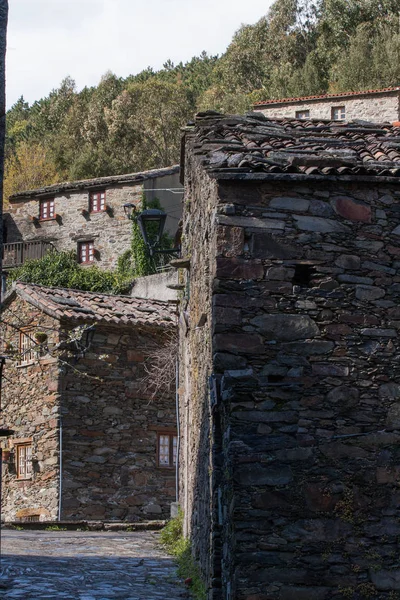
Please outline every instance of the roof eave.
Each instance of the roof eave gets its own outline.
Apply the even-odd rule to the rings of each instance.
[[[25,191],[14,194],[9,197],[9,201],[18,200],[29,199],[37,197],[46,197],[67,192],[85,190],[99,188],[107,186],[134,183],[139,184],[147,180],[163,176],[179,173],[180,165],[173,165],[168,167],[135,173],[117,176],[110,176],[70,182],[62,182],[61,183]]]
[[[384,184],[389,183],[394,183],[400,185],[400,177],[355,175],[312,175],[293,173],[289,174],[285,173],[223,173],[215,171],[207,171],[210,177],[219,181],[254,181],[258,182],[279,181],[295,181],[308,182],[312,181],[319,182],[323,181],[342,182],[351,182],[380,183]]]

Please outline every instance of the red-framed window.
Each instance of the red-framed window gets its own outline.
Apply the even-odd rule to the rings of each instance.
[[[94,241],[83,241],[78,243],[78,261],[83,264],[88,263],[93,263],[94,259]]]
[[[160,432],[158,433],[157,454],[157,465],[160,467],[173,467],[176,465],[177,455],[177,435],[173,433]]]
[[[89,193],[89,212],[93,213],[94,212],[100,212],[105,211],[106,207],[106,195],[104,189],[103,191],[93,192]]]
[[[16,444],[15,449],[16,457],[16,461],[17,479],[26,479],[32,477],[32,443],[25,443],[23,444]]]
[[[40,220],[54,219],[55,215],[55,203],[54,199],[47,199],[45,200],[40,200],[39,212],[39,216]]]

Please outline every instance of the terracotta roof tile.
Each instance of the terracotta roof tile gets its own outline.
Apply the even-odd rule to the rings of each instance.
[[[381,94],[387,92],[391,92],[400,91],[400,87],[390,87],[386,88],[360,91],[341,92],[339,93],[329,94],[315,95],[299,97],[293,97],[260,101],[253,104],[257,107],[280,104],[294,103],[312,100],[327,99],[341,98],[357,96],[362,96],[372,94]]]
[[[52,288],[17,282],[4,300],[5,304],[15,293],[25,300],[57,319],[65,319],[83,322],[97,322],[126,325],[154,325],[164,327],[172,327],[176,322],[176,307],[168,302],[139,298],[115,296],[61,288]]]
[[[270,119],[259,113],[249,113],[243,116],[219,114],[213,111],[197,114],[195,125],[187,131],[193,151],[210,174],[216,177],[237,177],[241,174],[257,174],[258,178],[274,174],[286,174],[327,176],[400,177],[400,128],[387,123],[379,124],[362,121],[342,122],[324,120]],[[235,145],[225,144],[235,136],[239,143]]]

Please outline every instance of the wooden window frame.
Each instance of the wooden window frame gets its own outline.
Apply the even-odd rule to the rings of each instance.
[[[308,109],[304,109],[306,110],[299,110],[295,112],[295,118],[298,119],[309,119],[310,117],[310,110]]]
[[[49,199],[43,199],[39,201],[39,221],[55,220],[55,198]]]
[[[83,240],[78,243],[78,248],[77,252],[79,265],[80,264],[94,265],[95,252],[94,245],[94,240]],[[87,247],[84,249],[85,245]]]
[[[98,191],[89,192],[89,213],[97,213],[106,211],[106,190],[102,190]]]
[[[22,480],[27,480],[32,479],[33,472],[32,463],[32,442],[20,442],[16,441],[14,444],[15,452],[15,465],[16,469],[17,479]],[[21,471],[21,466],[23,467]]]
[[[175,469],[176,467],[178,443],[178,439],[176,430],[161,430],[157,430],[157,467],[165,469]],[[162,463],[160,459],[161,441],[160,437],[168,437],[169,445],[169,451],[168,464]],[[174,440],[176,440],[176,444],[174,446]]]
[[[19,366],[26,366],[34,363],[36,356],[35,349],[34,351],[35,344],[31,337],[32,329],[22,329],[19,333],[19,348],[18,346],[19,354]]]
[[[346,119],[346,108],[345,104],[340,106],[332,106],[331,109],[331,120],[336,121],[345,121]],[[338,111],[339,117],[335,119],[335,112]]]

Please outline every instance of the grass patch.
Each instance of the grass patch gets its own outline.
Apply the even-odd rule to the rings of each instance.
[[[67,528],[61,527],[57,525],[50,525],[52,526],[47,526],[45,529],[45,531],[67,531]]]
[[[190,541],[183,536],[183,512],[179,509],[178,516],[170,520],[161,532],[161,541],[167,552],[175,556],[178,564],[178,576],[186,580],[191,580],[190,589],[193,595],[196,600],[206,600],[207,594],[206,588],[202,580],[199,569],[192,555]]]

